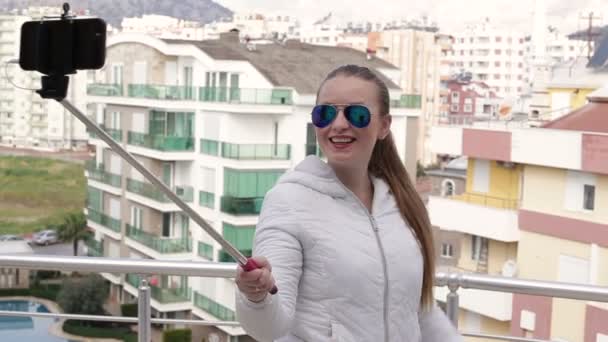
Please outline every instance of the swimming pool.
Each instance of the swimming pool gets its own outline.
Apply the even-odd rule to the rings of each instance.
[[[3,342],[27,342],[31,341],[42,342],[69,342],[68,340],[56,337],[50,334],[49,329],[51,325],[55,323],[56,319],[52,318],[22,317],[4,317],[0,316],[0,340]],[[48,313],[49,311],[45,306],[39,303],[22,300],[14,300],[6,301],[0,300],[0,310],[5,311],[35,312]]]

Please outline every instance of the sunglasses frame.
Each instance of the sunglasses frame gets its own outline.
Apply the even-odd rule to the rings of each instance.
[[[318,128],[324,128],[330,125],[339,115],[340,111],[342,111],[347,121],[352,125],[357,128],[364,128],[368,127],[371,122],[371,118],[372,114],[370,109],[366,106],[362,104],[319,104],[314,106],[311,112],[312,121],[314,126]],[[314,116],[315,109],[323,106],[328,106],[334,108],[335,112],[335,116],[324,126],[319,126],[315,123]],[[364,126],[359,126],[352,121],[350,117],[347,113],[347,109],[351,107],[361,107],[366,109],[368,114],[369,118],[367,122]]]

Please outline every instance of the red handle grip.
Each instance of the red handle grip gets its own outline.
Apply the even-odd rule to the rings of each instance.
[[[243,270],[247,272],[249,272],[260,268],[256,262],[251,258],[249,258],[246,264],[242,266]],[[270,289],[269,293],[273,295],[277,293],[278,291],[278,289],[276,285],[275,285]]]

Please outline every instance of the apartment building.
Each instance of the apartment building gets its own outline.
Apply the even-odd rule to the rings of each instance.
[[[604,209],[608,207],[608,164],[605,156],[608,143],[608,122],[605,116],[608,100],[608,88],[603,88],[588,95],[588,104],[540,128],[484,128],[438,127],[432,147],[442,155],[468,155],[467,189],[463,195],[448,197],[429,197],[429,210],[432,222],[442,231],[458,232],[464,234],[456,267],[470,271],[494,273],[528,279],[604,286],[608,285],[608,274],[603,272],[608,264],[608,220]],[[465,290],[461,296],[460,322],[465,330],[562,341],[605,341],[608,337],[608,306],[599,303],[493,292]],[[438,290],[438,300],[445,298],[445,294]]]
[[[488,20],[478,24],[470,26],[464,30],[453,34],[455,39],[451,57],[453,73],[470,72],[474,81],[481,81],[487,83],[502,98],[516,98],[523,93],[527,80],[526,68],[524,56],[524,34],[512,30],[496,28]]]
[[[41,85],[39,74],[32,72],[24,72],[16,64],[4,65],[7,61],[18,58],[19,54],[20,34],[21,26],[24,22],[47,15],[58,14],[58,8],[31,8],[18,13],[4,14],[0,15],[0,61],[3,75],[0,79],[0,144],[11,146],[40,147],[54,149],[85,148],[88,136],[84,125],[74,117],[57,102],[43,99],[32,90],[19,89],[18,87],[29,89],[39,89]],[[86,82],[86,73],[80,73],[70,77],[70,87],[68,91],[68,99],[78,107],[84,106]]]
[[[389,86],[392,100],[393,129],[399,152],[411,173],[415,176],[415,160],[409,151],[416,136],[416,121],[421,109],[410,105],[399,86],[399,70],[387,62],[367,59],[365,54],[348,48],[314,46],[295,41],[284,44],[241,44],[237,33],[227,33],[219,39],[199,42],[164,40],[142,35],[124,34],[111,37],[108,43],[106,68],[100,73],[101,80],[88,86],[88,112],[107,132],[189,204],[218,231],[246,255],[250,255],[253,235],[264,196],[282,174],[310,154],[320,154],[309,115],[318,86],[328,71],[341,64],[354,63],[369,66],[382,76]],[[88,192],[87,214],[89,227],[95,231],[93,254],[110,257],[196,260],[202,262],[225,262],[234,261],[208,235],[98,138],[91,136],[90,143],[96,147],[96,161],[87,166]],[[153,316],[213,320],[234,320],[234,284],[232,280],[179,277],[151,277]],[[138,275],[103,274],[111,284],[111,297],[118,302],[132,302],[137,295]],[[193,328],[195,341],[212,333],[224,339],[248,341],[241,327]]]

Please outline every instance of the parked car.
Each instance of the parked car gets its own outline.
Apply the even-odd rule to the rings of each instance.
[[[59,241],[57,232],[53,230],[45,230],[34,234],[34,235],[32,239],[33,242],[38,245],[45,245],[54,244],[58,242]]]
[[[19,236],[15,235],[1,235],[0,237],[0,241],[19,241],[23,240],[23,238]]]

